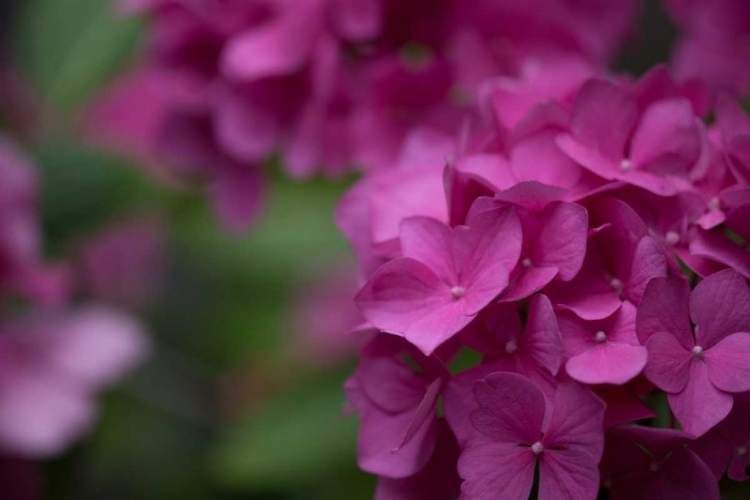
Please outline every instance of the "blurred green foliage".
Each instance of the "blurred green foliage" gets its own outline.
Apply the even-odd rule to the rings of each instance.
[[[42,104],[34,137],[25,139],[40,170],[43,192],[43,223],[46,249],[51,258],[63,256],[83,238],[110,222],[133,213],[154,213],[168,220],[169,268],[164,294],[145,311],[156,348],[152,359],[121,386],[104,396],[97,430],[67,455],[45,464],[46,489],[52,499],[346,499],[370,497],[375,480],[358,471],[355,464],[356,418],[344,418],[342,383],[353,367],[348,363],[327,370],[295,365],[289,355],[291,307],[302,280],[329,263],[345,262],[350,251],[333,223],[333,207],[348,182],[317,180],[300,184],[285,181],[277,172],[271,172],[267,212],[246,235],[227,235],[216,223],[199,192],[177,192],[159,185],[126,159],[87,147],[76,135],[76,112],[136,55],[142,21],[118,17],[110,0],[26,0],[17,3],[11,53]]]
[[[95,92],[107,78],[113,75],[133,51],[139,38],[141,21],[136,18],[124,18],[117,15],[114,3],[110,0],[27,0],[17,3],[18,12],[14,34],[15,52],[21,68],[49,103],[63,110],[69,110],[83,102]]]

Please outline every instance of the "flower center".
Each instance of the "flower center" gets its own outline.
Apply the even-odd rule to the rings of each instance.
[[[633,166],[631,160],[627,158],[626,158],[621,161],[620,165],[620,169],[624,172],[628,172],[632,170]]]
[[[667,244],[672,246],[676,244],[680,241],[680,234],[675,231],[668,231],[665,236],[665,239]]]
[[[621,293],[624,287],[624,285],[622,281],[617,278],[613,278],[610,282],[610,284],[614,290],[618,292],[619,293]]]
[[[736,451],[737,453],[737,455],[742,456],[746,455],[747,451],[747,448],[743,446],[742,447],[738,447]]]
[[[454,300],[456,300],[460,299],[464,296],[465,292],[466,291],[464,287],[458,286],[454,286],[456,287],[451,288],[450,292]]]
[[[595,335],[595,341],[598,343],[602,343],[606,342],[607,338],[606,332],[602,331],[597,331]]]
[[[650,469],[652,472],[656,472],[659,471],[660,467],[661,466],[657,463],[655,462],[650,464]]]
[[[505,347],[505,351],[509,354],[512,354],[517,351],[518,347],[517,342],[514,340],[510,340],[506,343]]]
[[[693,355],[700,358],[703,355],[704,351],[702,347],[697,345],[693,347],[692,351]]]
[[[524,268],[531,268],[532,266],[532,262],[530,258],[525,258],[522,260],[522,264]]]
[[[539,455],[540,454],[544,451],[544,447],[542,443],[538,441],[531,446],[531,450],[535,455]]]
[[[720,204],[721,206],[720,200],[718,197],[714,196],[709,201],[708,205],[710,210],[717,211],[721,210],[720,209]]]

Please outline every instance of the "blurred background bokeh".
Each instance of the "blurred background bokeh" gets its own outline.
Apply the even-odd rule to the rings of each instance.
[[[344,416],[342,382],[354,367],[355,340],[340,339],[359,321],[348,300],[354,285],[345,271],[350,251],[333,223],[333,207],[351,179],[289,182],[271,166],[269,200],[254,230],[232,235],[220,229],[198,193],[154,181],[151,165],[139,165],[134,153],[114,147],[91,120],[102,94],[136,63],[141,40],[141,20],[117,16],[110,0],[7,0],[1,3],[4,62],[2,105],[3,128],[29,155],[40,174],[45,257],[52,261],[61,256],[81,262],[79,272],[89,291],[136,312],[145,322],[154,347],[149,359],[101,398],[98,418],[93,431],[56,459],[14,462],[6,467],[14,485],[30,483],[44,498],[57,499],[263,499],[368,498],[375,480],[358,471],[355,460],[356,419]],[[0,498],[17,498],[6,484]]]

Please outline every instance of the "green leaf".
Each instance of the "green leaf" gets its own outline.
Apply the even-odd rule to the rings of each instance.
[[[291,485],[319,483],[323,477],[336,473],[354,463],[358,420],[341,414],[344,401],[341,379],[337,377],[320,386],[304,388],[264,406],[260,413],[249,416],[249,421],[244,425],[228,431],[222,436],[212,454],[209,469],[218,482],[228,488],[271,489],[283,490]]]
[[[126,209],[146,187],[145,182],[131,166],[115,158],[70,144],[56,143],[41,146],[35,153],[35,160],[40,172],[43,197],[42,210],[46,241],[53,254],[60,249],[68,238],[92,231]]]
[[[37,89],[43,93],[45,100],[63,110],[68,110],[79,104],[105,82],[134,50],[140,31],[140,19],[120,17],[114,12],[114,3],[110,0],[26,0],[22,5],[15,34],[16,54],[19,63]]]

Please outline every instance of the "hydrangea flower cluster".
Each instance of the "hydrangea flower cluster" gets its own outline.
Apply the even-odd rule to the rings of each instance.
[[[666,0],[665,5],[679,28],[679,40],[673,52],[672,61],[676,74],[681,77],[699,77],[718,89],[746,96],[750,93],[750,70],[747,64],[750,59],[750,4],[736,0]]]
[[[96,418],[96,396],[102,389],[116,381],[144,359],[149,350],[149,343],[142,325],[130,315],[106,304],[107,297],[74,305],[72,291],[75,286],[72,266],[67,264],[47,265],[42,258],[42,240],[37,211],[38,183],[35,169],[9,139],[0,140],[0,307],[0,451],[3,456],[35,459],[58,455],[89,430]],[[105,288],[98,288],[85,291],[89,299]]]
[[[350,407],[362,417],[358,454],[360,468],[381,477],[376,498],[527,499],[533,488],[541,499],[595,499],[601,488],[609,489],[609,498],[719,499],[718,481],[728,469],[731,480],[746,480],[750,378],[750,163],[742,145],[750,120],[735,101],[723,94],[714,105],[704,85],[677,82],[665,67],[656,67],[638,80],[595,74],[575,74],[566,67],[545,66],[541,78],[502,79],[488,84],[479,107],[485,122],[451,141],[419,132],[412,134],[401,157],[391,169],[372,172],[351,188],[338,207],[337,220],[356,250],[364,280],[355,300],[374,336],[362,351],[360,365],[345,386]],[[654,426],[656,413],[672,422],[668,429]]]
[[[479,86],[489,77],[527,75],[538,77],[538,94],[549,92],[541,66],[563,64],[578,75],[610,59],[631,30],[638,1],[538,0],[522,2],[503,0],[222,0],[122,0],[124,12],[145,14],[149,20],[149,45],[143,68],[112,95],[103,116],[122,134],[123,122],[135,145],[142,149],[145,129],[148,143],[181,179],[198,179],[206,185],[221,221],[231,229],[244,228],[257,212],[263,195],[261,166],[279,152],[283,158],[282,166],[291,177],[304,178],[320,171],[331,176],[356,167],[367,171],[391,166],[414,127],[453,137],[467,116],[473,114]]]

